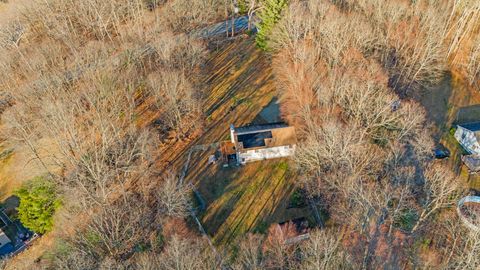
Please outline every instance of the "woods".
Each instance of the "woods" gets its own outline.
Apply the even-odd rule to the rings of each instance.
[[[480,265],[477,254],[480,247],[479,235],[463,227],[455,213],[456,200],[468,192],[465,184],[449,164],[435,161],[433,151],[438,142],[428,110],[419,100],[426,91],[450,75],[477,92],[480,80],[480,2],[470,0],[441,1],[317,0],[268,0],[254,1],[180,0],[158,1],[130,0],[100,1],[44,0],[22,5],[16,18],[0,28],[1,137],[16,151],[28,150],[30,162],[38,164],[37,177],[21,186],[16,193],[19,198],[18,217],[23,224],[50,242],[38,255],[21,254],[6,264],[7,269],[400,269],[477,269]],[[191,157],[194,144],[215,144],[211,138],[202,138],[212,123],[228,127],[223,118],[241,104],[249,106],[257,101],[249,97],[239,98],[230,85],[209,85],[215,77],[232,73],[238,81],[234,87],[243,87],[240,67],[208,71],[210,55],[225,48],[224,43],[232,47],[240,38],[256,44],[269,61],[282,118],[295,128],[298,139],[294,158],[283,166],[292,167],[297,189],[320,210],[323,224],[309,229],[306,239],[295,243],[295,224],[286,221],[262,224],[265,230],[245,229],[248,233],[229,239],[227,244],[214,246],[191,216],[199,209],[192,191],[198,187],[184,182],[183,157]],[[195,30],[230,19],[237,12],[255,21],[256,29],[227,37],[195,38]],[[206,97],[225,86],[229,93],[211,101]],[[228,108],[212,117],[206,105]],[[202,166],[203,161],[190,167],[193,171]],[[223,192],[215,184],[214,192]]]
[[[469,8],[464,3],[444,1],[440,4],[426,1],[411,3],[391,1],[384,5],[377,1],[292,1],[271,35],[271,45],[275,50],[273,62],[281,93],[283,113],[302,130],[303,141],[295,157],[299,173],[305,175],[303,183],[305,189],[325,207],[334,223],[348,231],[354,238],[348,248],[354,264],[363,269],[372,269],[391,266],[392,255],[398,258],[396,264],[406,266],[412,263],[401,251],[382,253],[381,249],[394,250],[398,242],[403,242],[404,250],[415,250],[408,241],[424,237],[432,222],[438,224],[447,221],[437,215],[450,212],[462,190],[459,181],[449,168],[433,163],[433,138],[422,129],[428,122],[425,111],[415,100],[426,86],[436,84],[444,75],[449,67],[462,72],[467,79],[469,72],[459,66],[451,52],[456,49],[458,56],[470,51],[468,42],[460,42],[457,47],[450,42],[453,31],[467,40],[468,35],[477,35],[478,20],[474,16],[471,20],[457,16],[457,8]],[[448,251],[452,242],[448,241],[443,243]],[[445,267],[452,261],[437,262]],[[453,26],[461,21],[466,24]]]
[[[28,202],[27,189],[21,189],[18,193],[21,198],[20,216],[25,215],[25,225],[39,234],[58,229],[59,243],[48,263],[52,268],[75,269],[96,268],[108,265],[115,268],[131,257],[135,250],[161,250],[165,243],[161,230],[169,222],[182,222],[190,206],[190,188],[179,186],[177,174],[159,170],[157,163],[162,154],[157,147],[171,138],[178,139],[186,138],[201,126],[201,90],[196,79],[198,68],[204,60],[205,49],[201,41],[194,40],[183,34],[173,32],[179,29],[164,29],[165,22],[178,26],[185,16],[196,16],[184,12],[191,7],[180,1],[174,6],[178,15],[171,15],[165,20],[168,7],[151,15],[144,1],[118,1],[114,3],[99,1],[76,2],[56,0],[44,4],[36,2],[22,10],[21,17],[2,33],[2,72],[9,75],[1,77],[1,86],[13,97],[12,106],[2,117],[8,135],[11,140],[28,146],[35,162],[42,164],[43,170],[51,176],[48,183],[62,196],[63,201],[60,213],[52,220],[53,210],[48,210],[47,222],[28,214],[35,209]],[[216,18],[207,16],[191,24],[198,26]],[[215,2],[205,1],[201,10],[208,10]],[[160,120],[156,122],[145,119],[149,114]],[[148,34],[143,32],[148,24]],[[59,203],[52,203],[55,210]],[[42,222],[31,226],[31,222]]]

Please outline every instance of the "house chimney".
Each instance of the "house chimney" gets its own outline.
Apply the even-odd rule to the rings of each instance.
[[[232,125],[231,123],[230,128],[231,142],[234,143],[235,143],[235,140],[234,135],[235,129],[233,123]]]

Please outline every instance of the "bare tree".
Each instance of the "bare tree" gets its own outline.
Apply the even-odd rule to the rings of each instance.
[[[445,39],[445,42],[447,46],[447,53],[446,55],[454,64],[458,62],[458,56],[464,47],[474,36],[480,22],[480,5],[477,1],[461,0],[450,1],[449,12],[450,10],[449,16],[444,25],[444,29],[442,33]]]
[[[147,203],[145,198],[135,194],[129,194],[128,196],[109,204],[106,204],[87,210],[84,225],[80,225],[76,228],[77,232],[70,241],[75,249],[80,251],[89,253],[94,257],[98,256],[101,258],[111,257],[117,259],[130,256],[137,245],[149,243],[150,235],[160,229],[161,223],[161,216]]]
[[[125,87],[123,91],[112,91],[116,87],[124,87],[105,78],[87,77],[84,87],[82,92],[66,91],[58,88],[47,91],[44,100],[43,110],[40,114],[43,120],[39,130],[45,137],[53,138],[61,152],[58,156],[59,163],[70,169],[70,173],[65,179],[64,187],[75,187],[83,196],[85,203],[100,203],[106,200],[118,190],[123,190],[123,186],[130,182],[148,175],[148,168],[151,156],[151,146],[154,141],[147,130],[137,130],[134,119],[134,107],[133,94],[130,86]],[[77,96],[72,99],[72,94]]]
[[[195,97],[194,89],[183,73],[174,71],[165,71],[150,77],[150,83],[152,94],[156,99],[157,107],[163,111],[161,120],[167,128],[175,130],[178,132],[177,137],[196,125],[200,110],[198,101]]]
[[[425,181],[423,190],[425,194],[421,204],[422,210],[419,216],[419,218],[412,230],[414,232],[434,213],[443,208],[448,207],[454,204],[458,194],[459,183],[454,174],[447,168],[440,165],[431,165],[425,173]]]
[[[232,269],[237,270],[245,270],[250,269],[255,270],[264,269],[264,259],[262,249],[261,250],[262,237],[258,235],[247,234],[245,238],[240,242],[239,246],[239,250],[238,254],[235,259],[235,263],[233,264]]]
[[[265,268],[270,269],[292,269],[296,264],[295,256],[295,252],[297,248],[298,243],[289,243],[288,240],[297,235],[296,226],[293,222],[289,222],[282,225],[278,224],[274,224],[269,228],[268,233],[263,245],[263,251],[265,259]]]
[[[318,230],[310,233],[309,239],[300,246],[300,253],[301,259],[300,268],[308,270],[319,269],[325,270],[334,269],[354,269],[354,267],[347,252],[343,249],[341,240],[342,239],[336,236],[339,232]]]
[[[40,150],[38,144],[37,145],[38,135],[35,129],[37,124],[34,120],[24,113],[20,108],[16,107],[15,109],[11,109],[2,115],[2,119],[7,122],[7,130],[5,131],[9,136],[10,139],[21,143],[25,143],[33,154],[35,160],[39,162],[45,171],[51,174],[49,167],[45,161],[45,157],[40,154]]]
[[[229,2],[222,0],[201,0],[197,1],[179,0],[175,0],[167,3],[163,10],[164,18],[166,25],[176,32],[182,31],[189,32],[195,28],[199,28],[206,25],[211,22],[219,21],[224,14],[223,12],[229,8]]]
[[[378,169],[380,153],[375,148],[364,141],[354,125],[350,126],[345,126],[332,119],[323,123],[322,127],[313,130],[308,135],[304,144],[300,145],[295,157],[297,163],[299,167],[303,172],[313,174],[314,179],[318,179],[341,192],[346,192],[345,188],[351,185],[347,180],[361,178]],[[310,186],[314,193],[316,187],[320,187],[324,184],[316,182],[310,183],[306,182],[307,186]]]
[[[68,251],[60,254],[56,254],[53,258],[52,262],[52,266],[57,269],[66,270],[70,270],[70,269],[74,270],[93,269],[98,267],[99,262],[94,260],[95,258],[84,252],[75,250],[70,247],[67,248]]]
[[[181,239],[174,237],[168,242],[164,251],[159,257],[157,269],[178,270],[201,269],[199,270],[217,269],[218,267],[215,255],[211,253],[211,249],[207,248],[207,244],[205,241],[197,240],[191,240]]]
[[[190,201],[191,189],[187,186],[179,186],[179,181],[175,174],[168,171],[166,175],[163,179],[162,183],[157,192],[159,207],[161,212],[168,216],[175,217],[185,217],[189,214],[189,210],[191,206]]]
[[[170,32],[164,32],[158,33],[158,30],[152,32],[153,38],[149,45],[153,47],[156,54],[154,60],[158,66],[165,70],[165,71],[174,69],[184,73],[189,77],[189,81],[192,81],[194,69],[204,62],[205,54],[205,49],[202,42],[184,34],[174,34]],[[157,26],[161,28],[161,25]]]
[[[475,43],[478,44],[472,48],[470,55],[470,60],[468,61],[467,68],[467,72],[469,81],[471,85],[476,85],[474,84],[480,81],[480,35],[478,35],[478,36]]]
[[[86,36],[90,36],[101,40],[106,39],[111,40],[117,35],[121,34],[121,24],[128,20],[137,20],[143,15],[146,10],[144,1],[137,0],[117,1],[107,3],[95,0],[90,0],[79,2],[75,2],[64,0],[49,0],[46,5],[41,1],[35,2],[24,14],[24,19],[30,22],[30,24],[35,26],[35,31],[38,33],[45,31],[50,35],[62,40],[67,44],[72,43],[68,39],[78,40]]]
[[[442,255],[441,266],[445,269],[453,269],[457,270],[464,269],[478,269],[480,262],[477,255],[480,249],[480,240],[478,232],[471,231],[465,227],[461,220],[456,217],[456,213],[454,213],[452,219],[447,219],[439,221],[437,224],[442,226],[431,233],[436,235],[439,243],[445,242],[447,243],[439,248]],[[431,265],[427,265],[424,267],[432,267]],[[433,265],[433,267],[438,267],[438,265]]]

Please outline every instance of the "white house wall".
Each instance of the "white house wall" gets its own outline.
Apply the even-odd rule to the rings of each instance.
[[[239,159],[241,164],[246,164],[244,163],[255,161],[269,159],[285,157],[292,156],[295,151],[295,145],[290,146],[282,146],[267,148],[253,150],[249,150],[245,152],[239,153]]]
[[[475,154],[480,155],[480,145],[476,138],[475,133],[471,131],[460,126],[458,126],[454,136],[463,148],[471,154]]]

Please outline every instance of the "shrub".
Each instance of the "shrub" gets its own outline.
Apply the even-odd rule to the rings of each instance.
[[[36,177],[29,181],[20,188],[16,193],[20,200],[20,204],[18,208],[18,216],[23,225],[37,233],[43,234],[52,230],[53,226],[53,217],[56,210],[60,205],[60,201],[57,196],[54,184],[45,177]]]
[[[305,197],[302,191],[303,190],[298,189],[294,191],[290,198],[289,207],[294,208],[300,208],[306,206],[306,202]]]
[[[454,136],[456,131],[456,128],[455,127],[451,127],[449,131],[449,134],[452,136]]]

